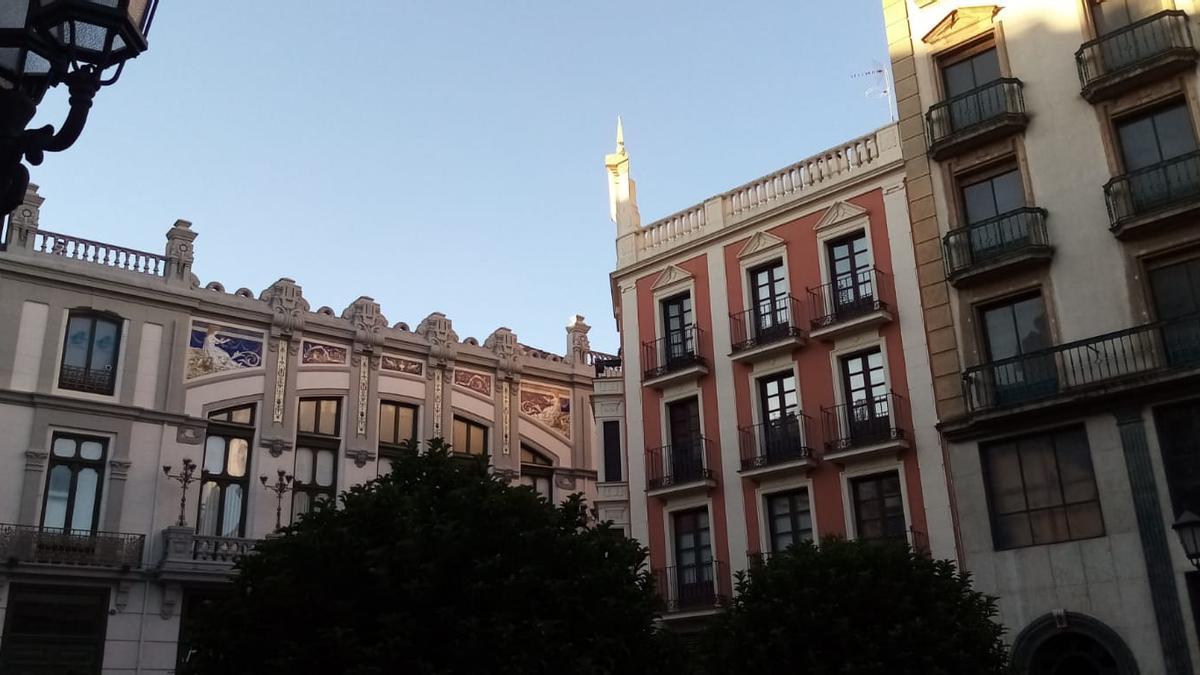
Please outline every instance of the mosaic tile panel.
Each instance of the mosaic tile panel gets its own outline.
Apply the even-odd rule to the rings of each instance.
[[[258,368],[263,365],[263,351],[264,337],[263,332],[201,321],[192,321],[186,359],[185,380],[236,370]]]

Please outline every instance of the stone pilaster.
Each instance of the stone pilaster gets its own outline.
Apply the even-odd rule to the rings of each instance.
[[[425,318],[417,327],[415,332],[426,339],[430,346],[430,354],[427,366],[427,380],[426,397],[432,404],[426,425],[426,438],[442,438],[449,440],[452,430],[451,382],[459,339],[452,326],[452,322],[443,313],[435,312]]]
[[[107,505],[104,529],[115,532],[122,530],[121,521],[123,513],[124,497],[128,474],[132,465],[130,461],[118,459],[109,460],[109,467],[107,483]]]
[[[48,452],[44,450],[36,450],[32,449],[25,452],[26,458],[18,520],[18,524],[25,525],[34,525],[38,523],[38,499],[41,486],[45,479],[45,471],[48,458]]]
[[[194,241],[197,235],[191,228],[191,222],[178,219],[166,235],[167,243],[165,251],[166,265],[164,276],[168,285],[189,288],[196,284],[191,270],[194,259]]]
[[[520,466],[519,412],[519,393],[523,367],[520,358],[519,340],[509,328],[499,328],[485,339],[484,347],[492,351],[497,357],[497,381],[495,389],[496,421],[491,463],[496,470],[519,476]]]
[[[262,403],[260,445],[268,449],[271,456],[277,457],[293,448],[295,421],[295,406],[289,404],[295,399],[297,372],[296,363],[306,315],[310,307],[302,294],[302,288],[289,278],[281,278],[260,294],[260,300],[267,302],[271,309],[272,319],[266,360],[264,398]]]

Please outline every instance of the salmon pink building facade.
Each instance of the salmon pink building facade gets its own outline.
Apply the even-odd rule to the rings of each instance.
[[[606,160],[610,181],[610,212],[617,225],[618,266],[611,276],[615,313],[621,335],[631,534],[649,547],[651,563],[671,618],[698,617],[712,611],[718,597],[731,593],[732,575],[754,556],[781,550],[794,542],[825,537],[906,540],[941,557],[956,558],[953,523],[935,418],[897,129],[890,125],[642,227],[622,136]]]

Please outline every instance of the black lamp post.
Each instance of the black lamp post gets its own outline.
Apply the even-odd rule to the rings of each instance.
[[[181,493],[179,517],[176,524],[179,528],[187,526],[185,514],[186,514],[187,490],[190,484],[200,479],[194,477],[195,470],[199,467],[189,458],[183,458],[182,469],[178,474],[171,474],[171,465],[162,465],[164,476],[181,484]]]
[[[0,7],[0,216],[5,216],[21,204],[29,179],[29,172],[21,163],[23,159],[36,166],[43,161],[44,153],[68,149],[82,133],[93,98],[100,87],[116,82],[126,61],[148,49],[146,40],[158,0],[4,0]],[[62,83],[68,85],[70,111],[57,132],[50,126],[26,129],[47,89]]]
[[[1200,570],[1200,516],[1186,509],[1172,526],[1179,537],[1185,552],[1190,562]]]
[[[275,494],[277,503],[276,516],[276,531],[281,530],[281,516],[282,500],[285,494],[292,490],[293,476],[286,473],[284,469],[278,469],[276,482],[272,484],[268,484],[268,478],[265,474],[260,476],[260,480],[263,486],[269,491]]]

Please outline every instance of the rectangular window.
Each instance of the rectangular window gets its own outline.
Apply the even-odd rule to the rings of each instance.
[[[1006,110],[1007,100],[1002,88],[989,85],[1001,78],[1000,64],[995,47],[990,42],[944,59],[940,63],[941,76],[949,131],[964,130],[992,119]]]
[[[1149,271],[1150,283],[1157,319],[1170,322],[1161,329],[1168,363],[1172,365],[1188,365],[1200,363],[1200,257],[1154,268]]]
[[[380,401],[379,435],[379,453],[378,472],[382,474],[390,470],[392,460],[401,457],[405,451],[405,443],[415,444],[417,440],[417,406],[409,404],[387,401]]]
[[[1052,345],[1043,298],[1039,294],[1017,298],[983,308],[981,314],[986,354],[991,365],[989,374],[996,403],[1000,405],[1033,399],[1056,392],[1058,387],[1058,373],[1053,354],[1038,354]]]
[[[713,584],[714,580],[708,510],[703,507],[673,514],[675,557],[676,566],[674,582],[677,590],[675,599],[680,606],[692,606],[709,603],[713,600],[715,593]]]
[[[42,514],[42,527],[84,532],[94,531],[98,524],[108,440],[104,438],[64,433],[55,433],[52,442]]]
[[[336,496],[337,460],[342,441],[338,436],[340,428],[340,398],[307,398],[300,399],[293,488],[293,517],[309,511],[318,503],[334,500]]]
[[[829,272],[832,288],[834,313],[840,318],[845,318],[849,314],[859,310],[865,311],[874,307],[875,297],[866,234],[861,232],[828,243]]]
[[[453,435],[452,444],[453,450],[457,453],[483,457],[488,455],[488,428],[470,420],[456,416],[453,421]]]
[[[780,552],[792,545],[813,540],[813,532],[810,503],[807,489],[799,489],[766,496],[766,507],[770,540],[770,551]]]
[[[0,673],[75,673],[82,675],[100,675],[104,652],[109,599],[107,590],[100,588],[44,587],[13,585],[9,593],[2,640],[0,644]]]
[[[700,479],[703,474],[704,465],[702,435],[700,424],[699,402],[695,396],[685,399],[671,402],[667,404],[668,430],[670,439],[669,474],[678,482]]]
[[[994,46],[942,65],[941,69],[945,98],[950,99],[974,90],[1001,78],[1001,71],[997,52]]]
[[[791,309],[788,299],[789,294],[782,260],[776,260],[749,271],[751,293],[754,312],[754,336],[758,338],[771,335],[773,329],[787,329],[792,324]]]
[[[226,537],[245,537],[246,496],[249,485],[250,448],[254,437],[254,404],[216,411],[208,416],[210,421],[203,457],[197,532],[202,535]]]
[[[1156,408],[1155,419],[1172,508],[1172,515],[1176,516],[1186,510],[1200,513],[1200,400],[1192,400]]]
[[[1185,103],[1177,103],[1135,116],[1125,118],[1115,123],[1124,166],[1127,173],[1155,165],[1195,151],[1197,144],[1188,108]]]
[[[1133,23],[1164,10],[1161,0],[1091,0],[1093,22],[1098,36],[1103,36],[1126,27]]]
[[[1058,431],[981,444],[982,460],[991,516],[994,543],[997,550],[1103,536],[1104,527],[1085,428],[1076,427]]]
[[[971,225],[990,219],[1026,206],[1025,196],[1019,171],[1015,168],[1009,168],[985,177],[975,176],[964,180],[961,189],[961,194],[966,224]]]
[[[622,441],[619,421],[608,420],[603,423],[604,463],[604,481],[609,482],[620,482],[622,478],[623,463],[622,458]]]
[[[857,539],[866,541],[889,540],[907,541],[907,530],[899,474],[895,470],[884,473],[852,479],[850,483],[853,500]]]
[[[875,349],[841,358],[843,394],[846,407],[846,431],[852,444],[857,445],[875,442],[889,438],[893,427],[891,416],[891,403],[886,382],[881,350]]]
[[[70,311],[68,319],[60,368],[58,387],[62,389],[109,395],[114,393],[118,355],[121,333],[121,321],[109,315],[88,311]]]
[[[552,478],[553,474],[553,462],[543,454],[530,446],[521,443],[521,469],[520,484],[531,487],[540,495],[548,500],[553,500]]]
[[[692,330],[693,322],[692,300],[689,294],[684,293],[662,301],[662,314],[666,341],[665,348],[666,366],[673,362],[691,359],[696,354],[696,347]]]

